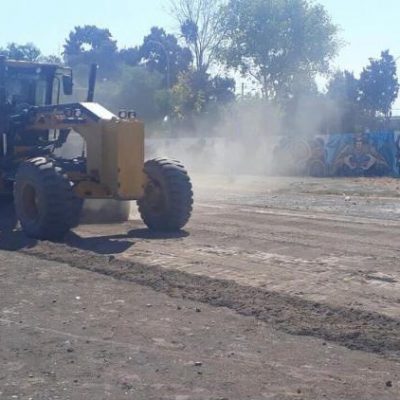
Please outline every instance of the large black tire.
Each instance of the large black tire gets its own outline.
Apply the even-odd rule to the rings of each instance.
[[[145,194],[143,198],[138,201],[138,208],[142,219],[149,229],[156,231],[179,231],[186,225],[190,218],[192,210],[193,200],[193,194],[191,181],[185,168],[180,162],[163,158],[146,161],[144,170],[148,178],[148,182],[145,188]]]
[[[57,166],[53,160],[45,158],[35,158],[22,163],[17,172],[14,188],[14,199],[17,218],[18,218],[25,233],[30,237],[41,240],[61,240],[70,229],[78,225],[82,204],[82,200],[75,195],[70,181],[61,168]]]

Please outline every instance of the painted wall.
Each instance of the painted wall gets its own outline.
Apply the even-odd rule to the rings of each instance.
[[[377,133],[355,134],[335,134],[324,136],[319,136],[309,140],[293,138],[282,138],[274,150],[274,163],[276,172],[294,175],[329,176],[400,176],[400,134],[391,132],[381,132]]]

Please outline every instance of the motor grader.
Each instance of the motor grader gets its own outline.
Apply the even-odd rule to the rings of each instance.
[[[61,240],[70,229],[78,225],[84,199],[113,199],[123,201],[136,200],[141,217],[150,230],[173,231],[182,229],[190,218],[193,200],[192,186],[186,170],[179,161],[162,158],[145,161],[144,146],[144,124],[137,119],[134,111],[122,110],[116,115],[93,101],[95,88],[97,66],[92,66],[89,76],[88,96],[85,102],[60,104],[60,98],[73,95],[73,78],[72,69],[51,64],[16,61],[0,56],[0,198],[13,198],[16,215],[24,232],[30,237],[42,240]],[[85,145],[81,155],[74,158],[63,158],[57,150],[63,147],[72,132],[79,133]]]

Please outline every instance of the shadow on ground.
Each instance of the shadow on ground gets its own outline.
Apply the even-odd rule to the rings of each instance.
[[[184,231],[170,233],[168,232],[153,232],[147,229],[141,228],[129,230],[126,234],[107,235],[103,236],[85,237],[81,237],[76,233],[72,232],[67,235],[64,241],[65,245],[75,248],[92,252],[103,255],[109,255],[122,253],[135,245],[135,239],[146,240],[164,240],[181,238],[189,236],[188,232]],[[12,202],[2,202],[0,205],[0,249],[8,251],[17,251],[22,249],[31,248],[37,245],[38,241],[27,237],[19,227]]]
[[[103,255],[119,254],[125,252],[131,247],[135,245],[135,239],[148,240],[167,240],[187,237],[189,233],[185,231],[175,232],[153,232],[147,229],[133,229],[124,234],[119,234],[103,236],[89,237],[82,237],[77,234],[72,232],[68,234],[64,242],[69,246],[83,250],[94,252]]]
[[[28,238],[18,227],[18,222],[15,214],[13,202],[6,202],[2,201],[0,204],[0,250],[15,251],[20,250],[26,248],[30,248],[36,245],[37,241],[33,239]]]

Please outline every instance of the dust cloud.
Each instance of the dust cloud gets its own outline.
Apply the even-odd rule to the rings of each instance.
[[[192,129],[182,129],[176,132],[175,136],[164,138],[150,136],[146,141],[147,151],[151,158],[166,156],[178,159],[183,162],[188,169],[197,173],[229,175],[248,174],[263,174],[270,173],[273,147],[281,130],[281,119],[278,110],[273,107],[262,104],[241,104],[237,103],[223,110],[218,122],[214,123],[205,116],[195,121]]]
[[[146,136],[146,159],[158,157],[166,157],[179,160],[185,165],[194,181],[195,191],[209,187],[211,191],[220,185],[238,185],[243,188],[248,183],[253,184],[258,178],[266,176],[291,176],[296,166],[293,161],[301,155],[302,148],[301,144],[324,132],[322,128],[327,119],[339,119],[335,106],[331,103],[328,110],[326,102],[319,104],[315,100],[305,97],[297,103],[296,111],[290,115],[289,122],[279,107],[260,99],[239,101],[220,111],[217,118],[206,115],[194,120],[190,128],[175,129],[164,125],[159,132],[149,127]],[[137,217],[136,204],[132,202],[120,202],[108,200],[86,200],[82,219],[82,223],[104,223],[119,222]],[[69,158],[80,156],[85,150],[85,144],[79,135],[72,131],[67,142],[58,154]],[[276,185],[280,184],[277,178]]]
[[[335,104],[320,103],[314,99],[303,97],[298,101],[296,111],[286,116],[279,107],[260,99],[253,101],[235,103],[223,111],[218,123],[213,124],[206,116],[196,121],[195,126],[191,129],[177,131],[175,135],[171,134],[166,137],[150,134],[146,140],[147,153],[150,158],[157,157],[170,157],[182,161],[189,170],[195,173],[225,175],[231,177],[242,175],[270,176],[275,175],[291,175],[296,157],[301,157],[301,145],[326,132],[324,127],[328,121],[339,118]],[[281,151],[282,145],[288,151]]]

